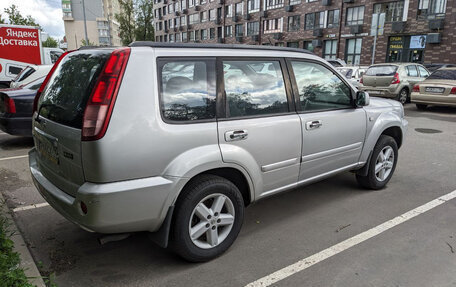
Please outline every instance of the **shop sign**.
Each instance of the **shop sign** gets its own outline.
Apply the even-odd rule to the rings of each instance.
[[[403,37],[393,36],[394,37],[390,37],[389,48],[391,50],[403,49]]]
[[[424,49],[426,46],[426,35],[418,35],[416,36],[411,36],[410,41],[410,49]]]

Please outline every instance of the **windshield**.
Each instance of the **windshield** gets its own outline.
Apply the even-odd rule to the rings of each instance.
[[[20,82],[24,80],[29,77],[29,76],[35,72],[35,69],[33,67],[29,66],[28,66],[22,70],[16,77],[13,81],[16,82]]]
[[[81,128],[83,115],[86,104],[91,91],[107,59],[112,51],[110,50],[86,50],[69,54],[62,60],[50,79],[40,99],[38,110],[40,115],[56,122],[76,128]]]
[[[369,76],[392,76],[396,73],[398,66],[392,65],[381,65],[379,66],[373,66],[369,67],[365,74]]]
[[[431,74],[427,79],[431,79],[446,80],[456,80],[456,70],[437,70]]]

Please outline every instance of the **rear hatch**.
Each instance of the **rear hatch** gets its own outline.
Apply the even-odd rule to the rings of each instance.
[[[390,86],[397,71],[398,67],[397,65],[375,65],[377,66],[372,66],[368,68],[368,70],[364,73],[363,78],[363,85],[370,87],[386,87]]]
[[[65,56],[59,63],[42,93],[37,105],[37,114],[34,115],[33,128],[34,143],[37,150],[37,162],[43,175],[62,191],[74,196],[80,185],[84,183],[84,177],[81,156],[81,132],[85,107],[92,91],[103,68],[113,49],[97,49],[73,52]]]

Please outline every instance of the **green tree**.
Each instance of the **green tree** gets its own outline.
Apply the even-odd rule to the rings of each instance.
[[[137,41],[154,41],[154,36],[153,13],[153,4],[152,0],[137,0],[135,12],[136,19],[135,32],[135,37]]]
[[[46,40],[47,41],[43,41],[43,47],[57,48],[58,46],[58,41],[55,39],[49,36]]]
[[[119,35],[121,39],[123,45],[127,45],[134,41],[135,27],[135,9],[134,5],[133,0],[119,0],[120,9],[121,13],[115,14],[115,18],[119,24]]]
[[[7,15],[8,16],[9,24],[18,25],[22,25],[38,27],[41,29],[41,26],[35,22],[35,18],[34,20],[30,15],[25,16],[27,17],[22,16],[16,5],[12,4],[9,8],[5,8],[4,11]]]
[[[5,19],[3,19],[1,13],[0,15],[0,24],[6,24]]]
[[[91,39],[89,39],[87,44],[85,39],[82,39],[81,41],[81,45],[84,46],[95,46],[97,45],[89,40]]]

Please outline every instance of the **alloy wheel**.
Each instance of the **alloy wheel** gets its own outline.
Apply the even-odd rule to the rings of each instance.
[[[390,146],[385,146],[380,152],[376,160],[375,169],[375,175],[377,180],[381,182],[387,179],[391,172],[394,165],[394,151],[392,147]]]

